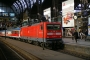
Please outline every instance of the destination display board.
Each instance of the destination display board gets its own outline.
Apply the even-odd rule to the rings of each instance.
[[[9,12],[0,12],[0,17],[15,17],[15,13],[11,12],[7,13]]]

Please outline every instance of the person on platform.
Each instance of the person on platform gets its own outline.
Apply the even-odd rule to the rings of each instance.
[[[72,35],[72,40],[74,40],[74,31],[71,31]]]
[[[79,34],[80,36],[81,41],[83,39],[83,35],[84,35],[82,31],[81,30]]]
[[[88,35],[88,31],[86,29],[85,34],[85,42]]]
[[[77,44],[78,34],[78,33],[75,29],[74,36],[74,37]]]

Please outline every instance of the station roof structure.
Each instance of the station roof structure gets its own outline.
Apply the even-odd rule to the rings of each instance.
[[[49,7],[53,7],[55,3],[57,7],[58,6],[58,11],[61,11],[62,10],[62,2],[67,0],[0,0],[0,3],[2,3],[5,4],[6,6],[11,7],[13,10],[18,17],[18,18],[23,18],[21,17],[23,14],[22,14],[26,9],[29,9],[29,11],[31,11],[31,15],[35,14],[36,15],[38,11],[37,10],[38,10],[38,6],[40,7],[40,3],[43,6],[41,8],[43,10]],[[75,8],[78,6],[78,4],[82,3],[80,2],[81,0],[74,0],[74,3],[75,3]],[[90,0],[82,0],[82,1],[87,1],[90,2]],[[18,19],[18,22],[22,22]],[[53,1],[55,2],[53,5]],[[57,3],[56,1],[58,1]],[[39,5],[37,6],[37,5]],[[90,4],[90,3],[89,3]],[[57,5],[58,4],[58,5]],[[40,10],[41,11],[41,10]]]
[[[42,9],[45,9],[52,6],[53,5],[52,1],[58,1],[58,6],[60,7],[58,7],[60,11],[62,7],[60,6],[62,6],[62,2],[66,0],[0,0],[0,2],[10,7],[12,7],[12,9],[13,9],[16,14],[17,12],[17,15],[21,13],[27,8],[32,10],[32,12],[37,13],[37,8],[36,4],[38,3],[39,5],[41,3],[42,5]],[[74,0],[75,4],[76,7],[80,2],[82,0]],[[86,1],[87,0],[85,0],[85,1]],[[88,0],[88,1],[89,1],[90,0]],[[41,1],[41,2],[40,2],[40,1]]]
[[[27,7],[27,4],[29,6],[29,4],[31,4],[31,9],[35,9],[36,10],[36,7],[35,4],[37,1],[41,1],[41,0],[0,0],[0,2],[10,7],[15,7],[13,8],[15,10],[15,9],[19,11],[19,10],[22,10],[22,8],[21,5],[24,6],[23,8],[26,8]],[[48,7],[52,5],[52,0],[42,0],[42,2],[41,2],[43,6],[43,9],[47,8]],[[58,0],[59,2],[65,1],[65,0]],[[38,2],[39,4],[40,2]],[[30,3],[28,4],[28,3]],[[34,4],[32,5],[32,4]],[[17,7],[17,6],[19,6]],[[23,9],[24,10],[24,9]]]
[[[28,14],[34,15],[35,14],[36,15],[38,13],[38,9],[40,10],[39,12],[44,10],[45,9],[49,7],[53,7],[54,6],[54,4],[56,4],[56,6],[58,6],[58,11],[61,11],[62,10],[62,2],[67,0],[0,0],[0,2],[12,8],[16,15],[20,17],[22,16],[22,14],[27,9],[29,12],[31,11],[31,13]],[[80,0],[74,0],[75,1],[75,6],[77,6],[80,3]],[[40,7],[40,4],[42,4],[42,7]],[[40,8],[42,9],[40,10]],[[38,6],[39,6],[39,9]],[[53,1],[55,1],[53,2]],[[53,3],[55,3],[53,4]],[[58,4],[58,5],[57,5]],[[20,15],[21,14],[21,15]]]
[[[0,2],[6,5],[10,6],[17,0],[0,0]]]

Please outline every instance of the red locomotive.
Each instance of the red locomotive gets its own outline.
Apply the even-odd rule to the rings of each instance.
[[[39,22],[41,23],[37,23],[30,26],[27,26],[21,27],[20,34],[20,39],[24,39],[22,40],[26,41],[30,43],[34,43],[33,44],[42,46],[44,44],[46,46],[52,46],[52,42],[53,43],[58,46],[61,46],[59,45],[63,44],[62,37],[62,33],[61,24],[58,22]]]

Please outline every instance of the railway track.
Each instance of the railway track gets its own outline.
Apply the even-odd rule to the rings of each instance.
[[[0,60],[7,60],[6,55],[5,57],[4,53],[0,47]]]
[[[8,60],[41,60],[41,59],[5,41],[3,39],[0,41],[1,44],[4,44],[9,49],[12,50],[8,52],[7,51],[4,51],[5,54],[6,55],[6,57]],[[4,48],[3,50],[8,50]],[[11,55],[11,54],[14,54],[14,55]],[[0,60],[2,60],[1,58]],[[11,52],[11,51],[13,51]],[[12,53],[13,52],[13,53]],[[11,54],[10,53],[11,53]]]
[[[24,58],[12,49],[8,46],[4,45],[1,41],[0,43],[0,60],[26,60]]]

